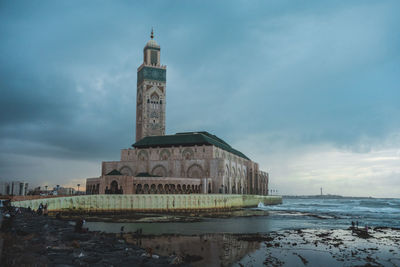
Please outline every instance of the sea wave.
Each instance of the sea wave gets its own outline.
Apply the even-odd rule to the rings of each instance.
[[[289,216],[296,217],[303,216],[321,219],[330,219],[330,218],[347,220],[356,219],[362,219],[366,221],[383,222],[390,225],[398,225],[400,220],[400,199],[335,199],[303,198],[305,199],[297,198],[295,199],[284,199],[283,204],[274,206],[260,206],[256,209],[271,211],[271,215],[278,216]]]

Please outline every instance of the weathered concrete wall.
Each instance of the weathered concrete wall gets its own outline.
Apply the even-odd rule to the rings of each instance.
[[[206,194],[182,194],[178,195],[160,194],[146,194],[140,195],[135,194],[131,195],[91,195],[64,197],[18,201],[12,202],[13,206],[37,209],[41,203],[48,205],[48,211],[77,211],[100,212],[135,211],[152,211],[156,212],[209,210],[220,209],[231,209],[243,207],[255,207],[261,202],[266,205],[281,204],[283,199],[279,196],[238,195]]]

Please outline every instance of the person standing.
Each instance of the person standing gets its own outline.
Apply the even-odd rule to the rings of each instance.
[[[84,230],[83,229],[84,220],[81,218],[77,220],[75,224],[75,232],[80,233]]]
[[[48,207],[47,203],[46,203],[43,208],[43,215],[46,216],[48,215],[48,211],[47,207]]]
[[[120,238],[123,238],[124,226],[121,226],[120,231]]]
[[[43,205],[41,202],[38,208],[37,213],[39,216],[42,215],[43,209]]]

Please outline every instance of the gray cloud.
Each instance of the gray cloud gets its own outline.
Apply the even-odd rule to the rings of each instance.
[[[400,5],[394,1],[375,2],[371,1],[312,3],[305,1],[296,5],[289,1],[274,3],[256,2],[251,6],[243,2],[226,3],[182,2],[147,2],[143,4],[116,2],[48,2],[41,3],[3,2],[0,11],[0,35],[4,37],[0,45],[0,144],[2,161],[10,164],[20,156],[26,164],[35,164],[46,159],[73,162],[78,159],[99,164],[101,160],[118,160],[119,149],[127,147],[134,142],[136,71],[142,60],[142,49],[147,40],[151,25],[155,27],[157,40],[162,48],[162,62],[168,65],[167,78],[167,133],[189,130],[208,130],[237,145],[246,154],[253,154],[248,145],[240,146],[242,138],[256,134],[262,140],[281,144],[279,149],[285,151],[297,146],[330,144],[337,149],[366,153],[372,149],[365,141],[383,139],[400,129],[400,107],[396,101],[400,99],[398,62],[400,58],[397,9]],[[14,176],[13,170],[1,164],[0,176]],[[70,178],[79,176],[79,171],[68,171]],[[43,168],[52,170],[52,165],[43,163]],[[44,179],[42,175],[36,175],[36,182]],[[266,144],[264,148],[270,151],[275,150]],[[80,164],[83,173],[87,173],[84,166]],[[26,176],[32,172],[27,169]]]

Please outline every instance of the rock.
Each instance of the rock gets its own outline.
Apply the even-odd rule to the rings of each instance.
[[[85,257],[82,259],[84,262],[91,263],[91,264],[99,262],[102,258],[97,256],[88,256],[86,257]]]
[[[90,235],[89,234],[73,233],[67,233],[63,235],[62,238],[63,241],[72,241],[76,240],[83,241],[87,241],[91,239]]]
[[[185,263],[186,262],[191,263],[191,262],[195,262],[199,261],[203,259],[204,258],[198,255],[192,255],[186,254],[183,259]]]
[[[181,257],[179,256],[175,256],[177,257],[173,257],[173,258],[170,262],[170,264],[175,264],[173,265],[177,264],[181,264],[183,261]]]
[[[71,244],[72,247],[76,248],[80,248],[80,245],[78,241],[77,240],[73,240]]]
[[[56,256],[52,256],[50,260],[52,263],[53,264],[61,265],[64,264],[72,264],[73,261],[72,260],[69,256],[58,255]]]

